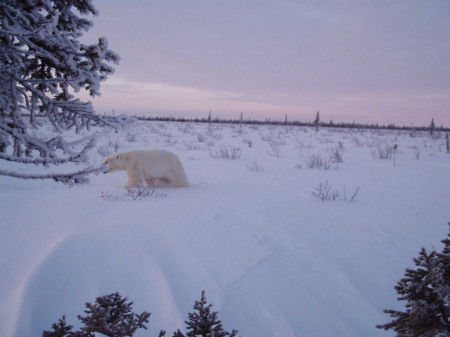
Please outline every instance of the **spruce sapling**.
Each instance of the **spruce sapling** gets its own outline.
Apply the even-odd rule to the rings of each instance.
[[[58,322],[53,324],[52,327],[53,331],[44,331],[42,335],[42,337],[63,337],[70,336],[72,331],[73,326],[72,325],[68,325],[66,322],[65,316],[64,316],[58,320]]]
[[[81,329],[82,332],[91,333],[101,333],[109,337],[115,337],[132,336],[136,330],[140,328],[147,329],[146,322],[148,324],[150,313],[144,311],[142,314],[136,314],[132,312],[132,306],[133,302],[126,303],[127,298],[122,298],[118,292],[114,293],[97,298],[94,304],[86,303],[86,316],[77,316],[84,325]]]
[[[237,334],[238,330],[232,330],[231,333],[224,330],[221,322],[218,318],[218,312],[213,312],[211,309],[213,304],[207,304],[205,293],[205,291],[202,291],[200,300],[195,302],[194,307],[194,312],[188,314],[188,321],[185,321],[188,331],[185,336],[179,329],[174,333],[173,337],[224,337],[228,336],[233,337]]]
[[[393,330],[397,333],[396,337],[431,337],[440,336],[438,337],[450,336],[450,232],[447,239],[443,240],[444,246],[443,250],[440,254],[434,250],[428,252],[422,247],[418,257],[413,260],[418,269],[406,269],[405,277],[400,280],[395,287],[396,290],[399,295],[398,300],[407,301],[405,311],[392,310],[383,310],[395,319],[387,324],[376,325],[378,329]]]

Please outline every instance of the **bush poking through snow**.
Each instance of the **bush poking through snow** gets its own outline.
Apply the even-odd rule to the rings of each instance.
[[[241,156],[241,148],[237,147],[229,146],[231,147],[223,146],[217,151],[218,150],[210,150],[209,153],[212,158],[224,159],[235,160],[240,158]]]
[[[341,144],[339,147],[335,147],[330,150],[329,149],[330,155],[330,160],[335,163],[343,163],[343,156],[342,151],[343,147]]]
[[[128,130],[125,135],[125,138],[127,142],[137,142],[137,135],[133,132],[135,131],[129,130]]]
[[[244,141],[243,142],[249,146],[247,147],[252,147],[252,143],[253,144],[251,139],[246,138],[242,140]]]
[[[272,140],[273,141],[268,141],[269,147],[267,147],[267,153],[272,157],[278,158],[281,156],[280,149],[280,143]]]
[[[343,189],[343,193],[342,200],[347,203],[351,203],[355,202],[357,197],[358,197],[360,188],[358,186],[355,190],[351,195],[350,197],[347,197],[346,189],[344,185]]]
[[[205,134],[201,133],[199,133],[198,132],[197,137],[198,142],[203,143],[201,142],[205,142],[207,138],[206,138]]]
[[[195,144],[194,141],[190,140],[188,141],[184,141],[183,143],[186,149],[187,150],[191,150],[189,151],[195,150],[199,150],[200,148],[200,144],[199,146],[196,142]]]
[[[264,167],[255,160],[250,164],[247,164],[246,167],[249,171],[254,172],[259,172],[264,171]]]
[[[371,152],[373,158],[378,159],[385,159],[390,160],[394,152],[394,146],[386,142],[382,142],[384,143],[377,143],[372,147]]]
[[[316,198],[322,202],[329,201],[334,201],[339,200],[347,203],[351,203],[355,202],[359,194],[359,187],[357,187],[353,193],[348,197],[345,185],[342,190],[334,189],[328,184],[328,180],[324,183],[321,183],[312,191],[312,195]]]
[[[101,193],[101,198],[108,201],[119,201],[140,200],[152,197],[162,198],[167,197],[167,194],[159,192],[156,189],[144,187],[138,188],[127,188],[125,194],[121,195],[114,195],[104,192]]]
[[[326,181],[325,184],[321,183],[317,186],[315,188],[313,192],[312,193],[313,196],[323,202],[328,201],[334,201],[338,199],[340,195],[339,191],[335,189],[332,189],[330,185],[329,187],[328,181]]]
[[[395,287],[396,291],[400,295],[397,300],[406,301],[406,311],[388,310],[383,310],[395,319],[389,323],[377,325],[377,328],[388,330],[394,330],[398,334],[395,336],[437,336],[441,337],[450,336],[450,231],[446,239],[442,240],[444,247],[441,253],[434,251],[428,252],[422,247],[418,257],[413,260],[418,269],[406,269],[405,273],[405,277],[400,280]]]
[[[421,151],[420,149],[417,145],[412,147],[414,151],[415,158],[418,160],[420,159]]]
[[[306,166],[310,169],[321,169],[325,170],[336,169],[337,167],[337,159],[333,154],[326,159],[318,155],[314,154],[309,156],[309,157],[305,162]]]
[[[108,157],[114,153],[108,146],[99,146],[97,149],[98,154],[103,158],[104,158]]]
[[[446,153],[450,153],[450,140],[449,133],[446,133],[445,140],[446,138]]]

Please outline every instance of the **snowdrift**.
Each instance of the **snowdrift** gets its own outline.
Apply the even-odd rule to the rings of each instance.
[[[98,296],[117,291],[134,303],[134,311],[151,311],[149,332],[141,331],[137,335],[153,336],[161,329],[171,332],[184,327],[183,322],[203,289],[227,330],[238,329],[241,336],[296,336],[392,336],[392,333],[376,329],[375,325],[390,320],[381,310],[400,307],[393,287],[422,247],[439,246],[446,234],[450,217],[450,155],[445,152],[444,137],[430,138],[429,134],[394,131],[366,131],[346,129],[322,129],[317,133],[312,129],[288,126],[261,126],[156,122],[140,122],[119,134],[104,130],[98,130],[99,143],[92,155],[92,165],[96,166],[119,145],[120,151],[149,148],[165,148],[177,154],[183,162],[192,186],[186,189],[162,188],[152,195],[141,199],[126,197],[124,172],[93,176],[90,184],[71,188],[50,181],[39,182],[0,177],[1,244],[0,249],[0,296],[0,335],[7,337],[39,336],[64,314],[69,324],[77,325],[76,315],[83,313],[85,302],[92,302]],[[322,202],[311,193],[325,181],[341,196],[335,200]],[[340,151],[342,162],[331,161],[330,169],[308,168],[312,154],[329,161],[336,151]],[[375,152],[379,144],[398,145],[395,167],[392,159],[379,159]],[[358,187],[359,193],[353,203],[341,197],[352,194]],[[227,151],[236,155],[231,160],[222,155]]]

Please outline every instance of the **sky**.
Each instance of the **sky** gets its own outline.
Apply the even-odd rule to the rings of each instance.
[[[121,63],[117,65],[115,74],[102,84],[101,97],[93,99],[94,106],[99,113],[206,117],[211,109],[213,117],[238,118],[242,112],[245,118],[284,120],[285,116],[290,120],[312,121],[319,110],[322,121],[415,125],[430,125],[432,117],[436,124],[450,127],[450,0],[444,0],[246,0],[197,0],[181,1],[131,0],[126,2],[114,0],[93,0],[100,14],[92,19],[94,26],[83,38],[85,42],[95,42],[98,37],[104,36],[108,39],[109,47],[121,56]]]

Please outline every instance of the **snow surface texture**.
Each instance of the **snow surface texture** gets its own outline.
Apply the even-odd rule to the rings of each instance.
[[[319,129],[285,126],[264,126],[182,123],[140,122],[120,133],[99,129],[97,150],[91,151],[91,163],[97,167],[105,157],[115,152],[135,149],[164,148],[176,153],[182,161],[192,186],[186,189],[162,188],[142,198],[136,198],[122,187],[127,178],[125,172],[93,176],[90,184],[72,188],[50,181],[24,181],[8,177],[0,177],[1,230],[0,235],[0,337],[39,336],[63,315],[77,327],[76,315],[83,312],[85,302],[93,302],[96,297],[117,291],[134,303],[134,312],[151,311],[149,332],[141,331],[138,335],[153,336],[161,329],[171,332],[184,327],[183,323],[203,289],[227,330],[237,329],[242,337],[271,336],[393,336],[392,332],[380,331],[373,326],[391,320],[382,310],[386,308],[401,309],[394,286],[422,247],[440,249],[440,241],[446,236],[450,217],[450,155],[445,152],[445,138],[431,138],[429,134],[394,131],[366,131],[343,129]],[[354,202],[334,201],[322,202],[311,194],[318,186],[325,183],[349,197],[359,187],[359,194]],[[342,163],[332,161],[331,169],[307,168],[314,156],[327,160],[337,151],[341,154]],[[397,143],[396,159],[378,159],[379,144],[391,149]]]

